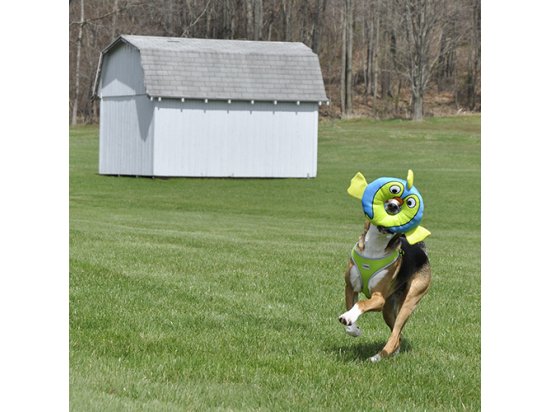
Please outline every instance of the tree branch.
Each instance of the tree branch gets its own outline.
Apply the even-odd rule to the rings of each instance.
[[[150,2],[144,1],[143,2],[137,3],[131,3],[123,7],[119,7],[118,9],[114,10],[111,11],[100,16],[87,18],[87,19],[82,22],[81,21],[71,22],[70,21],[70,25],[77,24],[88,24],[95,21],[104,19],[118,13],[128,10],[132,8],[141,6],[146,5],[150,5]]]
[[[211,0],[208,0],[206,5],[202,12],[198,15],[194,22],[193,22],[184,30],[182,32],[180,37],[185,37],[189,34],[189,30],[193,27],[199,22],[202,17],[206,12],[207,11],[210,4]]]

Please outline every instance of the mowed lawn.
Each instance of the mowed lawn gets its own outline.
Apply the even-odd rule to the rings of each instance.
[[[320,122],[317,178],[311,179],[228,179],[107,177],[98,175],[98,127],[78,127],[70,130],[70,404],[73,411],[306,410],[433,411],[480,410],[480,116],[427,119],[423,122],[354,120]],[[346,193],[350,178],[359,170],[371,181],[380,176],[405,177],[409,168],[415,171],[415,184],[423,195],[426,206],[423,225],[433,233],[426,241],[434,274],[431,289],[405,327],[401,354],[373,365],[367,359],[383,346],[390,332],[379,313],[368,313],[358,320],[364,334],[358,338],[348,337],[336,319],[344,311],[343,274],[351,247],[361,232],[364,219],[360,203]]]

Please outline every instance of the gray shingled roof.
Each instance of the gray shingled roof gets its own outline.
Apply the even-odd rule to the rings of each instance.
[[[197,39],[122,35],[103,51],[103,55],[109,52],[112,48],[121,42],[129,43],[139,50],[145,77],[146,94],[154,97],[214,99],[300,101],[327,101],[318,58],[304,43],[230,40]]]

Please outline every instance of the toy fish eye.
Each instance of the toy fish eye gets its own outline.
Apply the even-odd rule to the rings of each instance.
[[[411,197],[406,200],[407,207],[408,206],[410,208],[414,208],[416,205],[416,200],[413,198]]]
[[[399,194],[401,191],[401,187],[397,185],[392,185],[389,189],[390,193],[394,194],[395,195]]]

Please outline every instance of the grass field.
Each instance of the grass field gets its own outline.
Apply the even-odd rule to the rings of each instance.
[[[318,176],[314,179],[161,179],[98,176],[98,127],[78,127],[70,130],[70,404],[73,411],[106,410],[156,411],[207,410],[313,410],[426,411],[480,410],[480,116],[429,119],[423,122],[351,120],[321,122],[319,132]],[[343,311],[343,274],[350,249],[362,229],[363,217],[360,202],[345,193],[351,177],[359,170],[370,180],[385,175],[405,178],[409,167],[415,171],[415,184],[423,195],[426,207],[423,225],[433,233],[426,241],[434,275],[431,289],[405,327],[401,355],[373,365],[367,360],[384,345],[389,333],[380,313],[367,314],[358,320],[364,334],[358,338],[348,337],[336,319]]]

